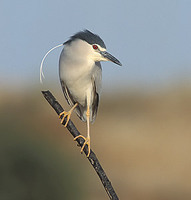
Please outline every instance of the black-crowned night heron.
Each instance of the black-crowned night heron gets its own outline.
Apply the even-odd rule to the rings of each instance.
[[[106,47],[102,39],[98,36],[87,30],[84,30],[73,35],[69,40],[64,43],[64,47],[61,53],[59,63],[59,72],[60,80],[63,92],[67,101],[71,108],[68,112],[65,111],[60,114],[60,119],[63,115],[61,122],[62,124],[65,118],[66,118],[65,128],[67,125],[73,110],[75,110],[78,116],[82,121],[87,122],[87,137],[80,135],[74,138],[75,139],[82,137],[85,141],[81,149],[81,153],[87,143],[88,147],[88,152],[87,157],[89,157],[90,151],[90,131],[89,124],[94,122],[96,118],[98,108],[100,92],[101,88],[102,72],[100,61],[111,61],[119,65],[122,65],[119,60],[118,60],[106,51]]]

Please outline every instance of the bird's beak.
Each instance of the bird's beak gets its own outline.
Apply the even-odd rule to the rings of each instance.
[[[109,61],[110,61],[118,65],[122,66],[121,62],[109,53],[106,51],[100,51],[100,54]]]

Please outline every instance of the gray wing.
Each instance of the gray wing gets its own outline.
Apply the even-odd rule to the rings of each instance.
[[[93,91],[94,97],[93,95],[92,111],[92,115],[90,119],[91,122],[93,123],[95,121],[97,114],[98,107],[99,103],[99,101],[101,90],[102,74],[102,70],[100,62],[96,62],[95,64],[95,68],[94,69],[92,79]]]

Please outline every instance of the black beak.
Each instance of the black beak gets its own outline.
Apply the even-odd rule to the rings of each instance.
[[[106,51],[100,51],[100,54],[104,57],[108,59],[110,61],[118,65],[122,66],[121,62],[109,53]]]

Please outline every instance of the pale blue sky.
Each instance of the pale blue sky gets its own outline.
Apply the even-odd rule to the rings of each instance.
[[[103,81],[104,87],[110,87],[116,83],[139,87],[140,86],[160,85],[164,86],[173,80],[184,79],[189,79],[191,76],[191,0],[126,0],[122,1],[100,0],[93,1],[87,0],[80,1],[68,0],[34,0],[30,1],[24,0],[1,0],[0,5],[0,86],[12,85],[21,86],[35,85],[39,83],[39,66],[42,58],[47,51],[56,45],[64,42],[73,34],[78,31],[86,28],[99,35],[105,41],[108,51],[118,58],[122,63],[124,67],[119,67],[112,63],[102,63],[103,71]],[[46,60],[44,67],[44,72],[46,77],[46,81],[53,80],[58,83],[58,61],[61,50],[61,48],[51,53]]]

